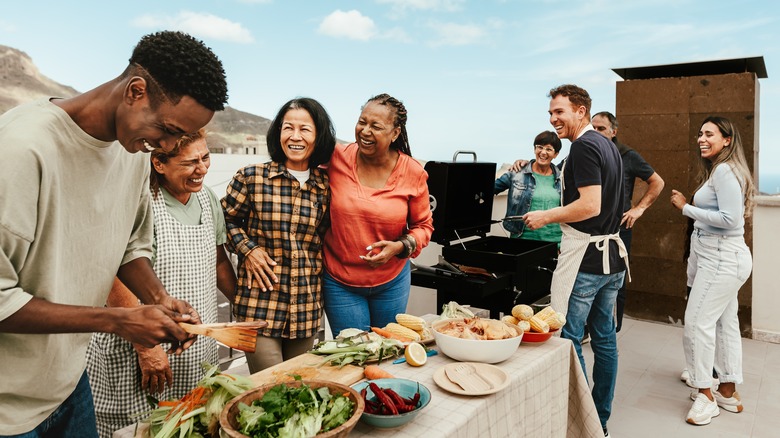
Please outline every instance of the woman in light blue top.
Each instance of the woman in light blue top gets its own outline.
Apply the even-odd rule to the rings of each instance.
[[[494,195],[509,189],[507,204],[506,218],[503,223],[504,228],[515,238],[560,243],[561,239],[560,225],[554,222],[536,230],[526,230],[524,224],[520,217],[530,211],[547,210],[561,205],[561,187],[560,172],[557,166],[552,164],[552,160],[556,158],[562,147],[561,142],[556,133],[551,131],[545,131],[536,136],[534,143],[534,149],[535,159],[527,163],[517,172],[510,170],[494,181]]]
[[[745,217],[751,214],[754,188],[751,173],[747,165],[739,133],[731,121],[723,117],[711,116],[705,119],[699,131],[698,144],[701,153],[699,183],[691,205],[680,192],[673,190],[671,200],[673,205],[695,221],[688,262],[688,284],[691,288],[685,314],[685,326],[683,343],[691,385],[699,390],[690,395],[694,402],[686,418],[687,423],[697,425],[709,424],[720,412],[720,408],[737,413],[742,411],[743,407],[735,385],[743,382],[741,336],[738,317],[738,291],[750,275],[752,268],[752,257],[743,237]],[[720,381],[717,390],[711,390],[713,364]]]

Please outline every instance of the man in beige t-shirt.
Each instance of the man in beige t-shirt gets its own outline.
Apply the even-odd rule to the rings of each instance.
[[[127,69],[116,78],[72,99],[50,98],[22,105],[0,116],[0,244],[0,354],[6,376],[0,385],[0,436],[32,432],[40,436],[97,437],[92,398],[85,372],[85,352],[92,332],[110,332],[147,347],[170,341],[178,352],[195,341],[178,326],[177,321],[199,321],[199,316],[186,302],[170,298],[151,267],[152,220],[148,192],[149,159],[143,152],[159,148],[170,150],[181,135],[197,131],[210,121],[215,111],[223,109],[227,99],[227,87],[221,62],[202,42],[179,32],[160,32],[143,37],[134,50]],[[103,307],[115,275],[121,279],[146,306],[129,309]]]

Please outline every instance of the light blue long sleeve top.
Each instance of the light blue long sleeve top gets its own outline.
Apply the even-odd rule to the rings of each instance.
[[[695,220],[694,228],[713,234],[728,236],[740,236],[744,234],[744,200],[743,191],[738,178],[729,164],[724,163],[717,166],[712,172],[710,177],[700,189],[695,193],[693,200],[695,205],[687,204],[682,208],[682,214]]]

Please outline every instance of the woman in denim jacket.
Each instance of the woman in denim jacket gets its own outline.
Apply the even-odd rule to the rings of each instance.
[[[535,230],[524,230],[524,223],[519,217],[530,211],[545,210],[560,206],[561,198],[561,191],[560,170],[552,162],[558,155],[562,147],[561,142],[556,133],[551,131],[545,131],[536,136],[534,143],[534,149],[535,159],[530,161],[518,172],[509,171],[494,181],[494,195],[509,189],[506,216],[503,225],[513,238],[560,243],[561,239],[561,232],[559,224],[552,223]],[[518,217],[514,221],[507,218]]]

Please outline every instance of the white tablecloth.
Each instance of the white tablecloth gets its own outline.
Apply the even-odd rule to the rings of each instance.
[[[488,437],[493,438],[527,436],[538,437],[586,438],[603,436],[597,413],[573,346],[570,341],[554,337],[542,344],[522,343],[515,354],[509,359],[496,365],[508,373],[511,379],[510,386],[494,394],[474,397],[452,394],[440,388],[433,380],[433,375],[440,367],[455,361],[442,354],[430,357],[426,365],[419,367],[385,362],[380,366],[398,377],[419,381],[431,390],[432,396],[430,403],[413,422],[399,428],[386,430],[374,428],[359,422],[349,437],[456,437],[461,438]],[[115,432],[114,438],[129,438],[133,436],[133,426]]]
[[[440,367],[455,361],[441,354],[429,358],[427,364],[421,367],[412,367],[406,364],[393,365],[385,362],[382,367],[398,377],[420,381],[432,391],[431,402],[414,421],[400,428],[386,430],[374,428],[359,422],[350,437],[452,437],[466,438],[481,437],[516,437],[520,436],[573,438],[586,437],[602,437],[603,433],[593,401],[574,349],[570,341],[554,337],[547,342],[540,344],[522,343],[513,357],[497,365],[511,376],[511,385],[495,394],[475,397],[452,394],[443,390],[433,381],[433,375]]]

